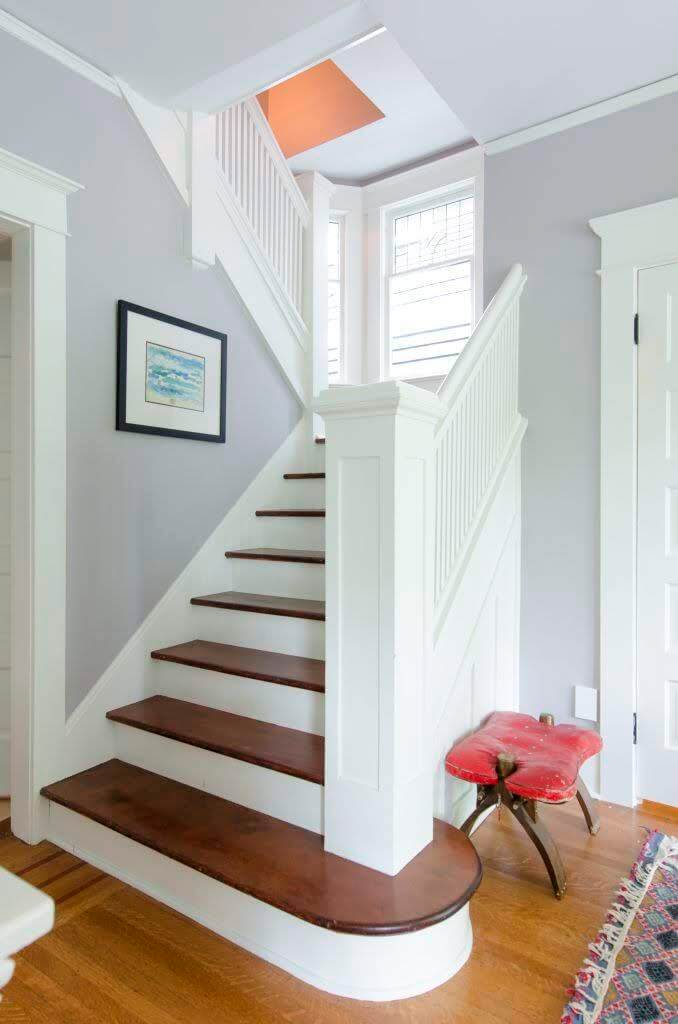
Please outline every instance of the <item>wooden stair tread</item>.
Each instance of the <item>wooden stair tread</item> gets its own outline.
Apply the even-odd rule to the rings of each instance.
[[[191,598],[192,605],[268,614],[319,621],[325,621],[325,602],[322,601],[231,591]]]
[[[115,722],[157,734],[181,742],[322,785],[324,780],[324,737],[287,728],[161,695],[156,696],[107,712],[107,718]]]
[[[150,656],[155,660],[168,661],[237,676],[241,676],[318,692],[325,692],[325,662],[320,660],[197,639],[192,641],[153,651]]]
[[[292,472],[283,474],[283,478],[286,480],[318,480],[327,478],[325,472]]]
[[[324,509],[257,509],[255,515],[259,517],[276,517],[325,518],[326,513]]]
[[[315,439],[315,443],[320,445],[324,445],[326,442],[326,438],[324,437],[316,437]]]
[[[233,558],[315,564],[325,564],[325,552],[317,550],[308,550],[273,548],[257,548],[226,551],[226,558]]]
[[[461,908],[471,898],[481,879],[481,864],[471,843],[461,832],[442,822],[434,821],[434,840],[396,876],[385,875],[324,851],[322,836],[118,760],[112,760],[42,789],[44,797],[223,883],[311,923],[334,931],[376,936],[407,933],[440,922]]]

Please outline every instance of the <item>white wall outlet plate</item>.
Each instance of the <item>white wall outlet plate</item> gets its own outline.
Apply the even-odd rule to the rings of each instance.
[[[598,690],[592,687],[582,686],[574,686],[574,714],[576,718],[592,722],[598,722]]]

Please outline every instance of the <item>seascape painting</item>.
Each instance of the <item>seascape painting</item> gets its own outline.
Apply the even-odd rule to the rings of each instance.
[[[203,412],[205,405],[205,357],[146,341],[146,371],[145,394],[146,402],[199,412]]]

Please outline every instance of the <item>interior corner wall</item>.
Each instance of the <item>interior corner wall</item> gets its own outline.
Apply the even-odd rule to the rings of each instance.
[[[68,387],[67,714],[75,708],[298,420],[301,410],[241,302],[218,270],[194,270],[183,254],[184,206],[145,136],[122,101],[25,44],[0,31],[0,65],[5,88],[0,89],[0,147],[80,182],[85,190],[69,198],[68,281]],[[225,445],[115,431],[116,302],[120,298],[228,333],[227,441]]]
[[[670,95],[485,159],[485,297],[491,298],[512,262],[522,262],[528,277],[521,308],[520,409],[530,423],[523,446],[523,563],[522,568],[521,709],[532,714],[551,710],[559,721],[573,719],[573,685],[598,686],[599,538],[600,287],[596,271],[600,264],[599,240],[587,225],[593,217],[678,196],[678,150],[675,127],[678,122],[678,95]]]

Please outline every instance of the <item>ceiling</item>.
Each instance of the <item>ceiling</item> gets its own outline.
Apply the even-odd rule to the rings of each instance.
[[[464,146],[472,142],[468,132],[420,71],[389,33],[384,32],[335,56],[334,61],[353,82],[385,115],[383,119],[293,157],[289,162],[293,171],[318,170],[332,180],[358,184],[372,180],[391,171]]]
[[[147,98],[174,107],[215,110],[333,55],[338,65],[386,115],[384,120],[313,151],[319,168],[348,179],[358,180],[474,138],[484,142],[678,73],[678,3],[674,0],[569,0],[558,4],[535,0],[492,0],[464,4],[441,0],[248,0],[246,6],[235,0],[164,0],[2,0],[3,8],[108,73],[122,78]],[[348,50],[341,49],[380,24],[390,33]]]
[[[169,100],[224,70],[247,60],[351,5],[350,0],[247,0],[246,6],[236,0],[194,0],[190,3],[163,0],[58,0],[1,0],[3,8],[109,74],[121,78],[149,99]]]
[[[448,0],[426,0],[424,5],[407,0],[374,0],[373,6],[384,23],[477,140],[485,142],[678,73],[678,3],[674,0],[570,0],[557,4],[540,0],[486,0],[476,3],[452,3]]]

